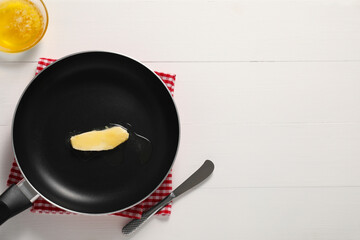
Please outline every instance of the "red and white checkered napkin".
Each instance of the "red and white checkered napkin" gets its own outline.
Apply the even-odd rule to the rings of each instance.
[[[172,189],[172,174],[171,171],[161,186],[146,199],[137,205],[131,208],[124,211],[118,212],[111,215],[121,216],[138,219],[141,218],[143,212],[154,205],[166,196],[171,193]],[[32,212],[41,213],[64,214],[74,214],[59,208],[55,206],[43,199],[44,198],[39,197],[33,204],[31,210]],[[7,181],[7,185],[15,184],[22,180],[23,178],[15,160],[14,161]],[[173,96],[175,79],[176,75],[172,74],[168,74],[160,72],[155,72],[162,80],[166,85],[170,91]],[[40,58],[37,65],[36,74],[37,74],[50,64],[56,61],[56,59]],[[159,215],[171,215],[171,203],[166,206],[157,213]]]

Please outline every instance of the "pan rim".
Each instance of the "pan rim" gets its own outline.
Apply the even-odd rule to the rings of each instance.
[[[95,50],[91,51],[83,51],[70,54],[60,58],[50,65],[46,67],[40,72],[35,76],[34,76],[24,89],[17,103],[13,114],[11,131],[12,137],[12,147],[14,155],[15,160],[20,171],[22,175],[25,180],[38,195],[38,197],[41,197],[50,203],[59,208],[69,212],[77,214],[90,215],[107,215],[120,212],[131,208],[135,206],[140,203],[146,199],[158,189],[165,180],[171,171],[173,166],[176,159],[179,148],[181,131],[180,126],[180,120],[177,107],[170,91],[166,85],[158,75],[151,69],[141,62],[127,55],[114,52]],[[143,198],[137,202],[127,207],[113,211],[101,213],[82,212],[66,208],[50,200],[37,190],[28,179],[24,173],[19,163],[18,158],[16,154],[14,142],[14,126],[15,118],[20,103],[24,95],[33,82],[43,73],[45,69],[65,59],[69,58],[73,56],[84,54],[88,54],[91,53],[100,53],[116,55],[128,58],[133,61],[141,65],[151,72],[163,85],[169,95],[175,109],[175,113],[177,118],[178,134],[177,144],[174,156],[171,164],[169,169],[164,177],[158,185],[147,195]]]

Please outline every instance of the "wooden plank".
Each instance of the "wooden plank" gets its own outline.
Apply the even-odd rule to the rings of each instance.
[[[360,186],[359,170],[360,144],[360,124],[342,124],[276,125],[265,125],[213,124],[205,124],[199,125],[187,124],[182,126],[181,142],[178,155],[173,170],[175,177],[178,172],[185,172],[179,176],[187,176],[206,159],[212,159],[216,166],[216,180],[212,186],[217,188],[226,187],[274,187],[325,186]],[[180,177],[176,177],[174,183],[180,183]]]
[[[211,126],[206,124],[202,126],[192,124],[183,126],[179,151],[173,169],[175,186],[179,184],[202,164],[205,159],[212,159],[216,166],[216,181],[212,183],[211,187],[216,188],[272,187],[300,187],[307,186],[311,187],[326,186],[360,186],[359,164],[360,151],[358,147],[360,143],[360,124],[354,125],[319,125],[277,126],[249,126],[227,125],[223,126],[215,125]],[[1,169],[0,176],[1,183],[6,181],[13,158],[11,142],[11,126],[0,126],[0,164]]]
[[[38,57],[51,56],[58,58],[78,51],[97,50],[115,51],[132,56],[142,61],[359,61],[360,47],[360,3],[356,1],[286,1],[282,0],[270,1],[119,1],[115,0],[99,1],[73,1],[65,2],[61,0],[45,2],[49,11],[50,19],[48,31],[45,37],[37,47],[24,54],[0,54],[0,61],[30,60],[35,61]]]
[[[131,238],[134,239],[207,239],[211,240],[224,239],[240,239],[257,240],[261,239],[276,240],[301,240],[305,239],[318,240],[357,240],[360,233],[360,188],[289,189],[206,189],[207,183],[198,189],[174,201],[173,214],[168,218],[155,217]],[[61,240],[65,239],[70,240],[105,239],[109,240],[128,239],[121,235],[121,228],[129,220],[119,217],[96,216],[70,216],[35,214],[28,212],[14,218],[2,226],[0,231],[2,240],[35,240],[44,239]]]
[[[176,84],[175,97],[179,110],[182,123],[214,123],[218,124],[222,123],[261,124],[279,124],[284,123],[288,124],[303,123],[352,123],[360,121],[360,113],[357,108],[360,101],[360,83],[358,79],[360,72],[359,63],[224,63],[220,64],[214,63],[203,63],[189,64],[162,64],[157,68],[168,69],[178,74],[178,80]]]
[[[360,114],[358,107],[360,100],[360,63],[338,63],[326,62],[324,63],[197,63],[146,63],[149,67],[155,70],[177,74],[177,80],[175,86],[175,99],[179,112],[182,124],[200,124],[205,123],[214,124],[282,124],[321,123],[360,123]],[[0,67],[0,125],[10,125],[12,116],[16,104],[23,90],[33,77],[35,67],[35,63],[2,63]]]

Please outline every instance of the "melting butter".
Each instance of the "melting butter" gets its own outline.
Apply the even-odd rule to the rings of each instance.
[[[74,149],[82,151],[100,151],[109,150],[113,149],[119,145],[129,139],[129,134],[126,129],[118,126],[113,127],[104,129],[105,130],[95,130],[79,134],[72,137],[70,139],[71,144]]]

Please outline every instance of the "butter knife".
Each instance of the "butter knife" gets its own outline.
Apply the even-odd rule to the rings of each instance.
[[[200,183],[204,180],[212,173],[214,169],[214,165],[212,161],[206,160],[202,166],[186,180],[172,192],[166,197],[154,206],[148,210],[143,213],[141,218],[132,220],[124,226],[122,230],[123,234],[127,235],[133,232],[137,229],[144,223],[152,216],[171,201],[183,193]]]

